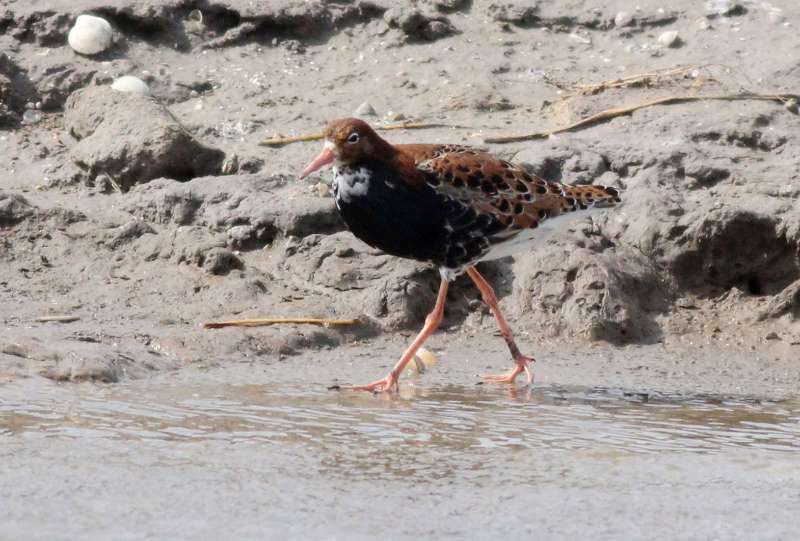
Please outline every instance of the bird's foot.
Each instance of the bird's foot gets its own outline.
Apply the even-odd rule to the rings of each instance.
[[[348,386],[347,389],[351,390],[366,391],[374,393],[390,392],[399,390],[399,381],[392,371],[385,378],[366,385]]]
[[[519,374],[524,372],[526,375],[526,382],[529,386],[533,381],[533,375],[529,367],[530,363],[535,362],[535,359],[522,355],[515,360],[516,364],[515,367],[509,372],[505,374],[493,375],[492,374],[482,375],[482,377],[486,382],[495,383],[514,383]]]

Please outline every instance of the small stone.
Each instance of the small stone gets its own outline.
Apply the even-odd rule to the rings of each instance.
[[[677,47],[681,42],[679,35],[677,31],[666,31],[659,36],[658,41],[661,45],[668,47]]]
[[[676,306],[680,308],[687,309],[692,309],[696,308],[696,303],[692,298],[686,297],[681,297],[676,302]]]
[[[765,340],[780,340],[780,336],[775,332],[773,331],[771,332],[770,332],[765,336]]]
[[[705,8],[708,15],[712,17],[721,16],[732,16],[745,14],[746,10],[743,6],[734,0],[707,0],[705,4]]]
[[[104,51],[111,45],[113,33],[111,26],[105,19],[90,15],[79,15],[68,35],[68,42],[70,46],[75,52],[85,55],[93,55]]]
[[[121,191],[119,187],[113,180],[111,177],[105,174],[99,174],[94,181],[94,187],[96,192],[101,193],[112,193],[115,191],[119,192]]]
[[[391,111],[387,113],[387,118],[391,121],[402,121],[407,119],[407,118],[403,113]]]
[[[239,160],[238,155],[234,154],[230,154],[222,163],[221,171],[223,175],[233,174],[238,172],[239,168]]]
[[[354,116],[358,117],[369,116],[377,116],[377,113],[373,107],[369,102],[363,102],[354,112]]]
[[[398,28],[410,40],[433,41],[460,32],[444,16],[426,14],[415,8],[403,6],[395,6],[384,12],[383,19],[390,28]]]
[[[323,182],[319,182],[309,187],[309,191],[315,195],[322,197],[327,197],[330,193],[330,186]]]
[[[798,101],[795,99],[790,99],[785,102],[784,101],[784,106],[786,109],[794,114],[798,114],[799,109],[798,108]]]
[[[614,22],[616,27],[623,27],[631,25],[633,21],[633,16],[630,12],[621,11],[617,13]]]
[[[202,261],[202,266],[205,271],[213,275],[224,275],[234,269],[243,269],[243,261],[230,250],[226,248],[215,247],[206,252]]]
[[[41,113],[33,109],[26,109],[22,116],[22,123],[26,125],[36,124],[40,121],[42,117]]]
[[[255,229],[252,225],[238,225],[230,228],[227,233],[230,245],[235,246],[243,246],[254,237]]]
[[[31,353],[29,348],[20,344],[14,343],[9,343],[0,348],[0,353],[1,353],[22,358],[29,358]]]
[[[186,27],[188,31],[194,33],[198,33],[202,31],[203,27],[203,16],[202,11],[198,9],[193,9],[188,15],[186,19]]]
[[[580,34],[574,32],[569,34],[569,38],[577,42],[584,44],[591,45],[592,41],[590,37],[585,36],[581,36]]]
[[[150,88],[144,81],[134,76],[127,75],[118,78],[112,83],[111,88],[118,91],[142,95],[150,95]]]

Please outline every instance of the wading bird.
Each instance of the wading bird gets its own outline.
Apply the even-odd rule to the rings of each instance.
[[[431,263],[439,268],[441,281],[436,302],[422,329],[387,376],[372,383],[351,388],[376,392],[396,390],[403,369],[441,322],[449,283],[464,272],[472,279],[495,317],[516,366],[508,374],[483,376],[488,382],[513,383],[519,374],[525,373],[528,383],[533,382],[529,364],[535,359],[521,354],[491,286],[475,268],[477,262],[507,256],[541,241],[586,211],[614,205],[621,200],[617,188],[596,185],[574,186],[544,180],[507,161],[468,146],[440,144],[391,144],[383,139],[366,123],[357,119],[345,118],[330,122],[325,130],[323,150],[301,173],[301,178],[328,165],[333,165],[333,190],[336,207],[351,232],[362,241],[391,255]]]

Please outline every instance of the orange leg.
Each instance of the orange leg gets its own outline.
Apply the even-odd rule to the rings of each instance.
[[[391,371],[385,378],[366,385],[348,387],[351,389],[370,391],[375,393],[387,391],[398,390],[399,377],[405,367],[414,357],[417,351],[423,344],[431,334],[435,332],[442,320],[449,283],[444,277],[441,282],[435,306],[433,310],[427,317],[424,325],[422,329],[415,339],[407,349]]]
[[[483,378],[490,382],[503,383],[513,383],[518,375],[524,372],[526,375],[527,383],[531,384],[533,380],[533,376],[529,368],[529,364],[535,360],[522,354],[515,343],[512,332],[499,307],[497,298],[491,286],[474,267],[467,268],[467,273],[476,285],[480,291],[483,299],[490,308],[495,317],[503,337],[515,362],[515,366],[513,370],[506,374],[500,375],[484,375]]]

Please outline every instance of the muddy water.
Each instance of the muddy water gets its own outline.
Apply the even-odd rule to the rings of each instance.
[[[647,536],[655,529],[671,532],[666,538],[791,539],[800,534],[800,401],[705,394],[663,394],[632,389],[546,385],[515,389],[473,385],[406,386],[399,397],[380,397],[331,391],[298,383],[220,383],[219,377],[182,381],[161,378],[109,387],[85,384],[64,386],[32,380],[0,385],[0,536],[9,539],[51,539],[250,538],[347,539],[464,536],[472,538],[633,538]]]

